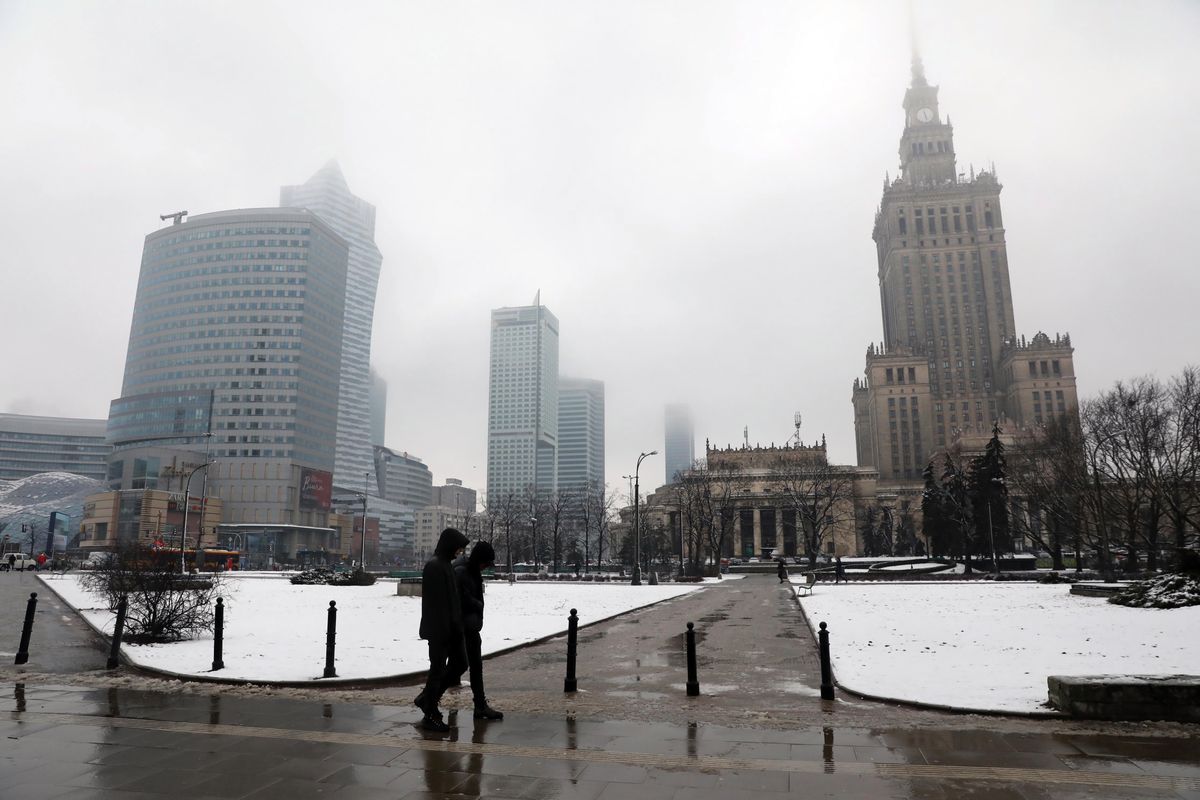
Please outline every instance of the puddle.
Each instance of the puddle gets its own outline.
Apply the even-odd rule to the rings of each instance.
[[[607,693],[609,696],[621,697],[633,699],[654,700],[660,700],[668,698],[666,693],[633,691],[612,691]]]

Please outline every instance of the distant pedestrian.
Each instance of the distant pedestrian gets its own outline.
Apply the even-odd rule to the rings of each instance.
[[[47,558],[46,554],[43,552],[36,557],[37,570],[40,571],[43,569],[48,559]]]
[[[466,658],[465,663],[452,656],[448,669],[447,679],[460,682],[463,671],[468,669],[474,704],[474,719],[503,720],[503,713],[490,707],[484,691],[481,634],[484,612],[484,582],[482,572],[494,566],[495,552],[491,544],[480,540],[472,548],[470,554],[454,560],[454,569],[462,608]]]
[[[16,555],[15,553],[9,553],[7,558],[8,568],[10,572],[14,570],[15,567]]]
[[[777,573],[780,584],[788,581],[788,573],[784,559],[780,558],[776,560],[778,561]]]
[[[452,561],[460,555],[468,542],[467,537],[454,528],[446,528],[441,534],[433,557],[424,566],[422,578],[422,613],[418,635],[428,643],[429,670],[426,686],[413,702],[424,712],[422,727],[426,730],[445,733],[449,728],[438,709],[438,704],[445,689],[448,662],[453,658],[465,662],[462,610]]]
[[[842,562],[841,555],[835,557],[835,585],[846,579],[845,571]]]

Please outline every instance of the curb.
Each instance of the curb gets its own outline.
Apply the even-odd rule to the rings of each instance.
[[[139,664],[130,659],[123,643],[117,656],[123,664],[141,673],[151,676],[198,683],[283,688],[303,688],[326,687],[347,688],[377,686],[392,684],[404,685],[408,681],[426,675],[428,670],[373,677],[353,678],[316,678],[305,681],[276,681],[248,678],[230,678],[213,675],[177,672]],[[34,576],[86,625],[111,646],[111,634],[92,622],[60,594],[39,575]],[[565,628],[560,631],[485,654],[484,660],[511,653],[565,636],[567,632]],[[579,625],[580,630],[675,599],[683,595],[647,603]],[[708,585],[691,591],[705,591]]]

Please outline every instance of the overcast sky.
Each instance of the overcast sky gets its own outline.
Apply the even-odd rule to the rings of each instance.
[[[353,191],[375,204],[383,270],[375,316],[373,362],[390,384],[386,444],[424,458],[439,485],[447,476],[485,487],[489,309],[531,303],[536,291],[561,322],[561,371],[607,384],[607,479],[622,493],[639,452],[662,448],[664,403],[688,402],[695,411],[698,456],[707,437],[715,443],[784,442],[799,410],[807,442],[826,434],[835,461],[854,463],[851,382],[863,371],[865,347],[883,337],[872,226],[886,172],[896,175],[910,56],[907,2],[570,2],[63,2],[0,2],[0,411],[102,418],[120,389],[143,237],[160,226],[159,213],[277,205],[280,185],[303,182],[330,158],[338,159]],[[1200,358],[1196,232],[1200,214],[1200,2],[962,2],[916,3],[922,56],[954,128],[961,169],[995,163],[1000,178],[1018,331],[1072,334],[1081,397],[1140,373],[1168,376]],[[642,466],[648,485],[662,483],[660,456]]]

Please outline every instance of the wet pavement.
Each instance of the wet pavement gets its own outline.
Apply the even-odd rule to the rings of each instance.
[[[0,572],[0,664],[12,664],[17,650],[28,601],[32,592],[38,595],[30,649],[29,668],[40,672],[60,674],[72,674],[104,668],[107,658],[103,641],[68,607],[30,571]]]
[[[55,657],[0,672],[0,798],[301,798],[334,795],[345,798],[717,798],[828,797],[851,798],[1200,798],[1200,751],[1195,727],[1177,724],[1117,724],[949,714],[854,700],[820,701],[814,649],[789,593],[766,576],[729,582],[580,631],[579,694],[564,695],[561,638],[486,661],[489,693],[507,716],[503,722],[474,721],[468,712],[451,711],[452,734],[434,737],[419,730],[410,686],[328,690],[275,690],[190,684],[153,679],[122,670],[55,675]],[[685,697],[681,637],[690,620],[701,630],[700,697]],[[469,690],[448,694],[444,709],[470,708]],[[11,607],[0,611],[0,633],[9,641]]]

